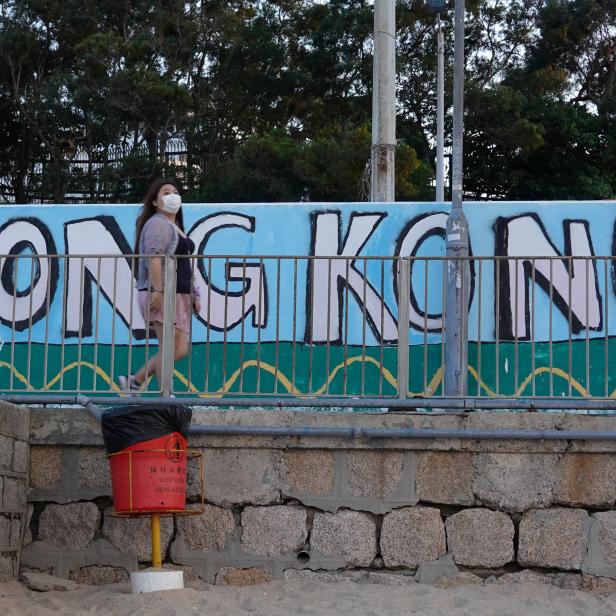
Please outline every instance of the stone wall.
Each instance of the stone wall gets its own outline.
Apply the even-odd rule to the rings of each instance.
[[[616,588],[616,442],[588,441],[350,440],[308,437],[197,437],[190,444],[204,452],[206,512],[194,517],[165,518],[161,524],[166,565],[185,569],[187,575],[222,584],[253,583],[269,579],[343,576],[396,583],[435,579],[460,572],[468,579],[479,577],[504,581],[527,575],[571,587]],[[32,414],[30,484],[31,523],[22,557],[22,566],[92,583],[127,580],[128,572],[150,560],[148,521],[111,518],[110,478],[99,429],[92,417],[82,410],[35,410]],[[228,411],[195,411],[195,422],[213,424],[402,427],[519,428],[616,430],[616,417],[526,413],[475,413],[466,415]],[[195,465],[190,469],[189,495],[194,507],[199,495]]]
[[[0,581],[5,581],[18,573],[20,550],[25,529],[27,508],[27,483],[30,411],[26,409],[20,409],[0,402]]]

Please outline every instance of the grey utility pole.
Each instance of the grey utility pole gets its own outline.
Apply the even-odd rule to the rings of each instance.
[[[395,157],[396,135],[395,82],[396,73],[395,66],[396,51],[395,26],[395,0],[374,0],[374,46],[373,69],[372,141],[371,158],[371,201],[386,202],[395,202]]]
[[[436,201],[440,202],[444,201],[444,37],[441,20],[440,11],[437,15],[437,131],[436,174]]]
[[[469,250],[468,224],[462,208],[463,198],[463,127],[464,95],[464,27],[465,11],[464,0],[455,0],[455,43],[454,66],[453,103],[452,207],[446,223],[446,286],[444,336],[446,358],[444,372],[444,396],[462,396],[467,393],[468,371],[468,318],[469,272],[468,258]]]
[[[444,91],[444,37],[441,19],[441,13],[447,10],[447,0],[426,0],[427,8],[436,13],[437,37],[437,119],[436,134],[437,142],[436,165],[436,201],[440,202],[444,201]]]

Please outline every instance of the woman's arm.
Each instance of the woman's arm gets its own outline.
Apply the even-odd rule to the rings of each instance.
[[[145,258],[149,259],[149,280],[151,308],[157,310],[162,307],[164,283],[164,259],[162,255],[170,255],[174,254],[178,241],[177,234],[171,225],[163,219],[155,216],[148,220],[144,226],[140,244],[140,248]]]
[[[199,313],[201,309],[201,292],[199,287],[197,286],[195,274],[193,268],[192,273],[192,294],[193,306],[195,313]]]
[[[198,285],[197,284],[196,278],[193,269],[192,274],[192,295],[194,300],[197,300],[201,298],[201,291]]]
[[[150,293],[149,297],[150,305],[150,310],[155,311],[161,310],[163,306],[163,259],[160,257],[149,257],[150,261]]]
[[[160,257],[150,257],[150,285],[151,289],[157,292],[162,292],[164,284],[163,279],[163,259]]]

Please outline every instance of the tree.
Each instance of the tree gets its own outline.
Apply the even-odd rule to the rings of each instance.
[[[0,177],[0,189],[20,202],[86,199],[93,201],[138,201],[152,176],[164,174],[177,178],[192,199],[231,200],[355,199],[370,155],[373,6],[366,0],[331,0],[325,4],[306,0],[6,0],[0,7]],[[614,91],[616,80],[616,0],[467,0],[466,52],[467,66],[465,164],[467,199],[604,198],[616,194],[616,137]],[[434,17],[420,2],[397,1],[397,137],[397,199],[432,199],[434,192],[436,45]],[[447,106],[451,112],[453,33],[451,12],[445,17]],[[168,143],[186,142],[186,157],[176,165],[167,157]],[[446,118],[446,136],[451,134],[451,115]]]
[[[499,43],[488,46],[497,51],[474,61],[467,101],[465,156],[466,189],[473,198],[542,199],[602,199],[612,197],[616,192],[613,169],[614,151],[614,117],[607,110],[613,107],[613,84],[611,76],[616,62],[616,3],[591,0],[550,0],[531,7],[526,15],[513,2],[508,6],[517,12],[518,27],[503,28],[502,6],[496,1],[492,8],[501,11],[497,24],[497,38],[483,28],[484,4],[480,8],[480,31],[487,31],[481,38]],[[503,53],[503,36],[511,52]]]
[[[298,168],[299,148],[295,141],[282,130],[275,130],[269,133],[251,136],[238,148],[235,156],[215,165],[203,177],[203,183],[201,188],[189,195],[189,199],[224,202],[234,201],[241,202],[296,201],[301,198],[303,190],[302,178]]]
[[[465,151],[465,190],[472,199],[514,199],[523,181],[526,169],[524,165],[534,150],[545,145],[545,130],[544,125],[529,118],[528,101],[524,95],[507,85],[500,85],[494,88],[469,87],[466,95],[468,112],[466,120]]]

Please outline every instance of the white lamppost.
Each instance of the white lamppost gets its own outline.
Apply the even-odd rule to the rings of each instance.
[[[437,107],[436,140],[437,144],[436,157],[436,201],[440,202],[444,201],[444,116],[445,112],[444,107],[444,36],[442,27],[441,14],[447,10],[447,0],[427,0],[427,4],[428,8],[436,13],[437,37]]]
[[[370,201],[389,202],[395,201],[395,168],[396,122],[395,96],[396,76],[395,63],[396,55],[395,0],[374,0],[374,45],[373,68],[371,181]]]

